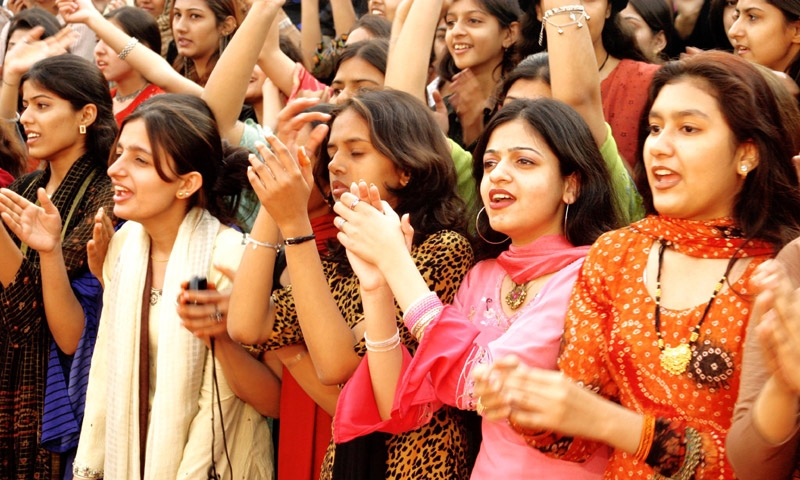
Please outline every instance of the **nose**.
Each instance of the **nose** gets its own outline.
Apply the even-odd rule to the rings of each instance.
[[[506,161],[505,159],[500,159],[493,169],[490,171],[488,176],[490,181],[495,184],[497,184],[510,181],[509,168],[510,161]]]
[[[657,134],[651,134],[646,138],[644,146],[644,156],[647,157],[657,158],[670,155],[673,150],[673,141],[671,132],[665,128],[664,128]]]
[[[26,124],[30,124],[31,122],[31,115],[28,108],[24,108],[21,114],[20,115],[20,123],[24,125]]]
[[[94,49],[94,54],[97,56],[101,56],[105,54],[106,52],[106,47],[105,43],[101,40],[96,43],[96,45]]]
[[[344,87],[336,97],[332,99],[332,103],[337,105],[340,104],[344,103],[347,99],[349,99],[352,93],[350,88],[348,87]]]
[[[741,37],[743,32],[741,26],[742,17],[741,15],[737,17],[739,18],[735,18],[733,23],[728,31],[728,37],[733,38]]]
[[[186,31],[186,27],[183,16],[179,16],[181,17],[173,17],[173,24],[172,26],[173,30],[184,32]]]
[[[345,169],[343,163],[339,157],[338,152],[331,157],[331,158],[328,164],[328,170],[330,175],[340,175],[344,173]]]

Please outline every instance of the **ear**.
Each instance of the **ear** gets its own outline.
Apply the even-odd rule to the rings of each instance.
[[[541,1],[540,1],[536,3],[535,7],[535,11],[537,20],[541,23],[543,20],[543,13],[541,3]]]
[[[234,32],[234,30],[237,26],[236,19],[232,16],[227,16],[223,22],[219,25],[218,30],[222,36],[227,36]]]
[[[571,174],[564,179],[562,199],[566,204],[572,204],[576,201],[579,196],[579,175],[576,171],[575,173]]]
[[[653,38],[652,43],[652,47],[654,56],[658,57],[667,45],[667,41],[664,30],[660,30]]]
[[[202,187],[203,183],[202,177],[199,172],[194,171],[184,175],[180,178],[178,194],[179,198],[186,198],[190,197]]]
[[[744,177],[758,166],[759,162],[759,154],[756,146],[750,139],[739,146],[738,158],[736,165],[737,173]]]
[[[403,188],[407,186],[407,185],[411,179],[411,173],[407,171],[398,171],[398,179],[400,184]]]
[[[92,104],[88,104],[81,108],[78,114],[79,121],[81,125],[89,126],[93,124],[97,117],[97,109],[96,105]]]
[[[790,24],[790,28],[794,28],[794,32],[792,36],[792,43],[796,44],[800,44],[800,20],[795,20]]]
[[[520,30],[520,26],[519,22],[513,22],[507,27],[505,37],[502,43],[504,49],[508,49],[516,43],[519,35]]]

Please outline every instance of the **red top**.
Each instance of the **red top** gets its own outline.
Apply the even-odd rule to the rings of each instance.
[[[121,126],[122,122],[127,116],[133,112],[135,108],[146,100],[155,95],[165,93],[164,90],[157,86],[149,83],[136,98],[123,110],[115,114],[115,118],[119,127]],[[110,91],[113,98],[116,94],[116,88]]]
[[[628,165],[632,167],[636,164],[637,155],[639,128],[639,122],[647,101],[648,91],[654,75],[661,65],[644,63],[623,58],[618,65],[601,84],[602,105],[606,122],[611,126],[613,136],[617,144],[619,152]]]
[[[11,174],[4,170],[0,168],[0,188],[6,188],[14,181],[14,177]]]

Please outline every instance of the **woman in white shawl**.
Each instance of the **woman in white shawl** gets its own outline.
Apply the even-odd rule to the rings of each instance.
[[[114,214],[128,221],[110,239],[102,270],[105,287],[104,304],[89,381],[85,419],[73,471],[77,478],[143,479],[273,478],[272,447],[266,419],[235,395],[242,384],[250,390],[256,384],[264,395],[274,395],[277,410],[279,382],[225,334],[227,303],[223,296],[208,291],[201,297],[185,290],[185,282],[194,276],[207,277],[209,288],[226,289],[231,283],[222,271],[236,269],[243,250],[242,234],[229,227],[237,206],[235,200],[246,181],[247,151],[224,151],[213,115],[203,101],[192,96],[164,94],[147,100],[123,122],[108,171],[114,186]],[[93,248],[103,252],[108,233],[98,215]],[[198,305],[185,305],[196,300],[209,303]],[[194,309],[194,315],[186,315],[186,309]],[[211,357],[215,345],[216,363]]]

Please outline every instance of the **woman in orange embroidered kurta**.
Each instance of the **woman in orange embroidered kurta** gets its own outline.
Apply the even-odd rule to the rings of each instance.
[[[794,104],[790,113],[777,108],[773,91],[760,73],[745,61],[722,52],[710,52],[666,65],[654,78],[648,109],[649,132],[642,151],[651,197],[646,199],[651,216],[626,228],[605,234],[592,247],[576,283],[568,313],[559,365],[562,374],[524,367],[514,357],[496,362],[491,368],[476,373],[476,390],[488,419],[508,419],[530,445],[554,456],[580,462],[602,442],[614,448],[604,478],[734,479],[734,474],[725,456],[724,443],[739,385],[742,348],[753,294],[749,280],[756,267],[800,231],[800,193],[797,176],[788,160],[799,148],[797,126],[788,132],[774,128],[788,115],[799,115]],[[561,5],[565,0],[546,1],[553,11],[572,7]]]

